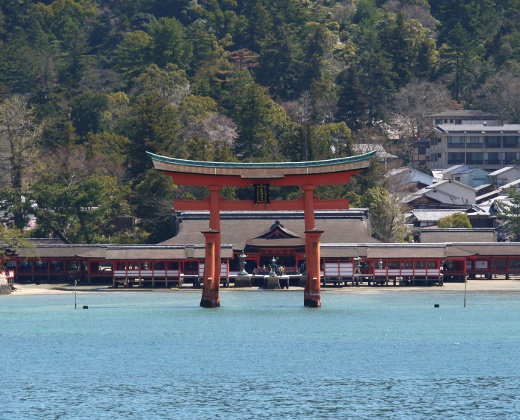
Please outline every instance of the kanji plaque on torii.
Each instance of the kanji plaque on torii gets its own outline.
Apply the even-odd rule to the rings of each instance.
[[[210,217],[208,229],[202,232],[205,238],[205,260],[202,298],[200,305],[204,307],[220,307],[220,273],[221,259],[220,210],[303,210],[305,221],[305,249],[307,276],[304,298],[304,305],[310,307],[321,307],[320,272],[320,239],[322,231],[318,230],[315,225],[314,210],[332,210],[348,208],[348,199],[322,200],[314,196],[315,186],[344,184],[349,182],[351,177],[367,167],[375,151],[361,155],[319,161],[293,162],[249,163],[192,161],[167,157],[149,153],[156,169],[165,172],[178,185],[204,186],[209,189],[209,197],[205,200],[175,200],[175,210],[210,210]],[[269,190],[271,186],[300,186],[304,193],[302,198],[295,200],[269,200]],[[220,198],[220,191],[227,186],[254,187],[254,200],[231,201]]]

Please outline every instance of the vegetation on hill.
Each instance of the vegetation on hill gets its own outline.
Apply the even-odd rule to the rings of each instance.
[[[30,1],[0,0],[0,162],[0,218],[10,226],[22,228],[35,216],[38,235],[56,235],[68,242],[156,242],[171,236],[174,216],[171,206],[172,197],[199,197],[204,193],[196,189],[176,186],[154,171],[145,151],[186,159],[229,161],[294,161],[324,159],[353,154],[353,143],[395,141],[385,146],[407,163],[410,158],[410,145],[423,133],[426,115],[445,109],[454,100],[461,106],[501,113],[510,123],[520,123],[520,105],[517,94],[520,81],[520,0],[253,0],[56,0]],[[374,186],[369,178],[336,191],[340,194],[361,193]],[[124,231],[116,221],[129,213],[139,219],[138,229]],[[241,191],[228,191],[229,197],[241,197]]]

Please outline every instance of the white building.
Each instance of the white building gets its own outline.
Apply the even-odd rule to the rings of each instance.
[[[488,174],[491,182],[494,186],[500,187],[520,179],[520,167],[514,166],[508,166],[492,172]]]
[[[520,158],[520,124],[508,125],[466,124],[441,124],[434,127],[426,137],[430,142],[430,146],[427,150],[426,162],[430,169],[444,169],[454,165],[463,164],[477,166],[482,169],[491,170],[501,169],[505,165],[515,164]]]

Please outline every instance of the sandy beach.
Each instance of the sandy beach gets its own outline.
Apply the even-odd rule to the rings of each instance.
[[[464,283],[446,283],[442,286],[421,287],[377,286],[343,287],[341,288],[322,288],[322,291],[327,292],[359,293],[368,292],[388,292],[392,293],[397,292],[424,291],[432,292],[455,291],[464,291],[465,286]],[[466,286],[467,292],[483,291],[504,292],[520,292],[520,280],[498,280],[468,280]],[[10,296],[53,294],[74,293],[74,287],[66,284],[15,284],[15,289]],[[177,288],[169,289],[144,289],[140,288],[126,289],[113,289],[106,286],[78,286],[77,292],[86,292],[119,291],[123,292],[142,291],[146,290],[159,292],[172,291],[180,292]],[[264,289],[252,288],[236,289],[232,287],[228,288],[220,288],[221,292],[232,292],[235,290],[258,290],[262,291]],[[190,287],[183,287],[180,291],[196,291]],[[297,291],[304,289],[292,286],[290,290]]]

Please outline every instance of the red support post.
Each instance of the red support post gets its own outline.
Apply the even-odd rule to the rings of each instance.
[[[316,307],[321,307],[321,290],[320,255],[320,238],[323,231],[321,230],[314,229],[310,231],[305,231],[306,239],[307,278],[304,294],[304,306],[318,308]]]
[[[306,267],[307,277],[304,293],[304,306],[311,307],[321,307],[321,291],[320,260],[320,237],[323,231],[317,230],[315,226],[314,209],[314,195],[315,185],[307,184],[302,187],[304,191],[304,204],[305,230]]]
[[[203,277],[203,291],[200,306],[206,308],[220,307],[219,283],[215,281],[215,273],[220,270],[220,266],[215,267],[215,263],[216,239],[220,232],[211,229],[202,232],[205,238],[205,261]]]
[[[217,185],[212,185],[208,187],[210,194],[210,214],[209,227],[208,231],[201,232],[205,235],[205,263],[204,270],[203,293],[200,306],[208,308],[220,307],[220,296],[219,292],[220,286],[221,262],[221,245],[220,222],[220,192],[223,186]]]

